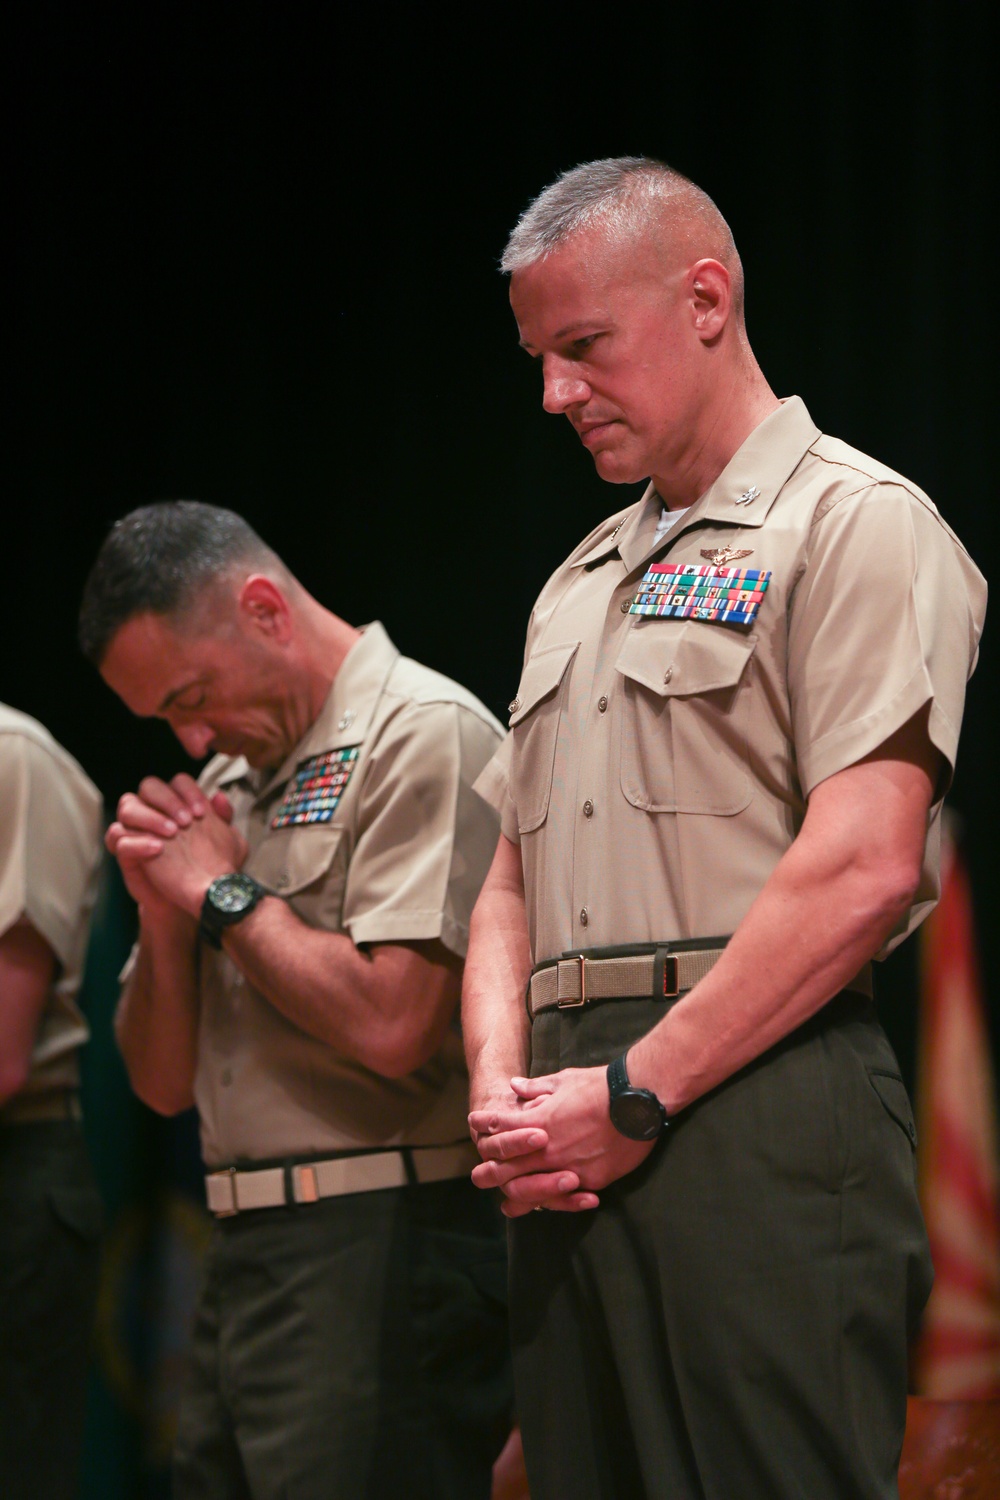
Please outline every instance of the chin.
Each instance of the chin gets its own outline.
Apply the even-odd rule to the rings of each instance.
[[[243,756],[251,767],[256,770],[264,770],[279,763],[280,756],[277,760],[274,751],[259,745],[244,746],[237,750],[229,753]]]
[[[258,741],[248,746],[244,744],[237,753],[242,754],[252,768],[259,771],[273,771],[285,760],[291,748],[277,743],[264,744]]]
[[[648,478],[650,471],[648,467],[641,467],[623,456],[607,449],[593,455],[596,470],[601,479],[611,484],[631,484],[640,482]]]

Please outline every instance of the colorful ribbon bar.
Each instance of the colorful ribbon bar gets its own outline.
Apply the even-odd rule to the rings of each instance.
[[[272,830],[289,826],[330,821],[351,776],[359,754],[359,747],[355,746],[344,750],[332,751],[307,759],[298,767],[271,822]]]
[[[672,618],[691,618],[731,624],[750,624],[755,619],[772,573],[768,570],[706,565],[654,564],[647,569],[628,612],[636,615]]]

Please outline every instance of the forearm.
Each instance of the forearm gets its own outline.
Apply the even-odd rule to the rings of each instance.
[[[899,796],[899,788],[876,768],[862,766],[842,774],[842,785],[815,799],[800,835],[782,858],[717,964],[702,982],[666,1014],[658,1026],[629,1051],[629,1074],[635,1084],[655,1089],[670,1113],[683,1108],[792,1032],[849,982],[881,946],[909,907],[919,874],[931,782],[914,771]],[[839,793],[858,789],[859,800],[853,803]]]
[[[401,1078],[425,1066],[439,1051],[459,999],[461,962],[436,935],[372,942],[361,951],[348,934],[309,927],[282,898],[268,894],[243,918],[222,930],[221,941],[226,954],[258,993],[299,1028],[339,1053],[388,1078]],[[147,891],[160,906],[186,914],[193,931],[198,925],[212,882],[243,867],[247,852],[246,840],[229,825],[226,799],[208,804],[192,780],[179,775],[168,785],[151,780],[142,784],[144,798],[123,798],[117,823],[109,831],[109,845],[127,871],[138,899]],[[129,994],[123,1016],[123,1031],[145,1078],[146,1038],[152,1010],[146,995],[160,988],[160,978],[145,967],[138,975],[135,999]],[[154,963],[158,955],[150,953],[144,961]]]
[[[473,913],[463,987],[462,1008],[463,1033],[469,1069],[471,1108],[481,1107],[486,1100],[508,1090],[511,1077],[527,1072],[530,1055],[530,1027],[525,1006],[525,991],[532,966],[518,850],[502,837],[497,855]]]
[[[656,1090],[670,1114],[678,1111],[755,1058],[808,1019],[856,974],[887,937],[900,913],[869,909],[852,876],[818,886],[795,884],[790,870],[777,871],[710,974],[629,1052],[629,1072],[633,1082]]]
[[[140,910],[140,943],[135,967],[122,992],[115,1019],[116,1035],[134,1091],[152,1108],[167,1116],[177,1113],[193,1104],[199,1007],[198,992],[198,939],[196,922],[180,910],[150,923]]]
[[[460,963],[434,939],[406,944],[372,944],[369,949],[359,949],[348,934],[327,932],[307,926],[282,899],[267,896],[244,921],[224,932],[223,948],[248,980],[274,1007],[301,1029],[342,1055],[383,1076],[399,1078],[417,1070],[437,1052],[458,1000]]]

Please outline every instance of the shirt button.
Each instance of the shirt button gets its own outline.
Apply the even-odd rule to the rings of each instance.
[[[589,914],[588,909],[585,907],[580,910],[579,918],[580,924],[585,927],[589,924]]]
[[[281,872],[276,876],[275,883],[276,888],[280,890],[286,888],[290,882],[290,878],[287,872]]]
[[[621,612],[624,614],[628,613],[631,603],[630,599],[627,598],[622,600],[620,607]]]
[[[508,712],[512,714],[516,712],[520,708],[521,704],[520,698],[516,696],[508,705]]]
[[[594,803],[589,799],[584,801],[582,809],[585,817],[589,818],[593,815],[594,809]]]
[[[608,706],[608,700],[606,696],[602,695],[598,701],[598,708],[600,713],[605,713]]]
[[[672,678],[674,670],[672,665],[668,666],[664,674],[664,683],[669,684]]]

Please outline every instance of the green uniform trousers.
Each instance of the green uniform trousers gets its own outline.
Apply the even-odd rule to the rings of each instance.
[[[190,1378],[182,1399],[174,1461],[174,1493],[179,1500],[479,1500],[489,1497],[492,1465],[510,1429],[512,1398],[506,1307],[506,1253],[498,1207],[466,1179],[341,1196],[297,1206],[252,1211],[215,1223],[195,1329]]]
[[[78,1493],[86,1385],[97,1291],[102,1212],[79,1122],[67,1120],[0,1124],[0,1494],[4,1500],[74,1500]]]
[[[846,992],[787,1039],[674,1119],[641,1169],[603,1190],[594,1213],[534,1213],[511,1223],[511,1320],[517,1398],[533,1500],[889,1500],[897,1495],[896,1476],[905,1423],[908,1332],[926,1301],[933,1274],[916,1194],[912,1113],[894,1054],[868,1001]],[[543,1014],[534,1023],[532,1070],[536,1074],[606,1062],[647,1031],[664,1009],[644,999]]]

